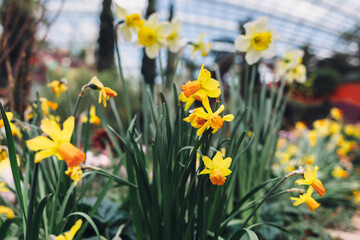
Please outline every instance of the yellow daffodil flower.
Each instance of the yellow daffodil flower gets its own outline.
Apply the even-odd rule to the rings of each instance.
[[[299,185],[311,185],[319,195],[319,196],[323,196],[325,193],[325,189],[322,183],[318,178],[317,180],[317,175],[316,175],[319,168],[318,166],[315,166],[314,171],[312,170],[307,170],[304,174],[304,179],[300,179],[294,182]]]
[[[65,92],[67,89],[67,87],[65,83],[66,82],[54,80],[46,85],[48,86],[46,87],[50,87],[53,93],[58,97],[60,96],[60,93]]]
[[[190,110],[190,115],[186,118],[183,119],[184,121],[189,122],[191,123],[192,127],[197,128],[201,128],[207,121],[207,120],[201,117],[199,116],[202,115],[198,113],[203,111],[203,108],[201,107],[199,108],[197,108],[191,111]]]
[[[304,54],[304,50],[295,50],[291,51],[287,48],[286,52],[280,61],[277,62],[276,67],[276,71],[280,76],[285,77],[286,81],[291,84],[295,81],[300,83],[304,83],[306,80],[306,68],[302,63],[302,59]]]
[[[58,103],[50,101],[45,98],[41,97],[40,99],[42,112],[43,112],[43,116],[48,116],[50,111],[50,109],[55,110],[58,108]]]
[[[360,192],[355,190],[353,191],[354,201],[356,204],[360,204]]]
[[[15,124],[11,122],[13,119],[13,113],[9,112],[7,112],[5,113],[7,118],[9,122],[10,127],[12,132],[12,135],[15,136],[15,135],[20,139],[22,135],[21,134],[20,130]],[[3,119],[0,119],[0,128],[3,128],[4,127],[4,123]]]
[[[341,179],[348,178],[349,175],[347,171],[345,171],[342,167],[338,166],[335,166],[331,173],[334,178]]]
[[[7,218],[10,219],[14,218],[15,214],[13,210],[11,208],[4,206],[0,206],[0,215],[6,215]]]
[[[286,171],[290,173],[291,172],[295,171],[296,169],[293,165],[289,165],[286,167]]]
[[[92,124],[97,125],[99,125],[101,122],[100,118],[97,116],[96,115],[96,107],[93,105],[91,105],[90,110],[90,118],[89,122]],[[87,116],[83,115],[81,118],[81,120],[84,124],[85,123],[88,121]]]
[[[289,47],[288,46],[284,55],[283,55],[281,60],[278,62],[276,68],[278,74],[279,72],[279,75],[284,75],[291,69],[292,69],[297,66],[297,65],[302,63],[302,59],[304,55],[304,51],[302,50],[295,50],[289,51]]]
[[[0,182],[0,192],[9,192],[10,190],[6,187],[6,183],[4,182]]]
[[[92,88],[95,88],[92,86],[94,86],[100,91],[99,94],[99,102],[100,104],[102,100],[103,102],[104,107],[108,106],[106,101],[109,100],[110,96],[112,98],[115,96],[117,96],[117,94],[115,91],[108,87],[104,87],[104,86],[99,79],[95,76],[91,79],[91,84],[93,84],[89,86]]]
[[[182,27],[182,23],[180,19],[176,18],[173,18],[171,21],[171,25],[172,29],[170,34],[167,38],[167,45],[170,51],[174,53],[178,52],[180,47],[180,38],[181,40],[180,32]]]
[[[304,163],[307,165],[312,165],[315,161],[315,157],[312,155],[308,156],[304,158]]]
[[[219,88],[220,83],[211,77],[211,73],[208,70],[204,69],[204,65],[202,65],[198,78],[194,81],[189,81],[184,85],[181,87],[183,91],[179,97],[179,101],[186,102],[185,109],[186,110],[190,107],[195,100],[202,101],[208,97],[215,98],[219,97],[221,93],[220,89]]]
[[[81,227],[82,223],[82,221],[80,218],[79,221],[78,219],[72,227],[71,227],[70,231],[66,232],[64,235],[60,235],[55,238],[55,240],[73,240],[74,237],[77,232]]]
[[[336,120],[338,121],[342,121],[343,117],[344,114],[342,110],[337,108],[331,108],[330,113],[331,117]]]
[[[308,136],[310,146],[312,147],[316,146],[317,142],[317,135],[315,131],[316,130],[310,130]]]
[[[209,178],[210,178],[212,184],[217,185],[221,185],[225,184],[226,176],[230,175],[232,171],[229,168],[232,161],[233,160],[229,157],[224,160],[222,156],[220,151],[218,151],[212,160],[206,156],[203,156],[203,161],[205,165],[206,168],[199,173],[199,175],[206,174],[210,174]]]
[[[311,186],[310,185],[306,193],[305,193],[299,196],[299,198],[291,197],[290,198],[291,200],[295,200],[296,201],[292,204],[295,206],[297,206],[305,202],[306,204],[309,208],[311,212],[313,211],[321,205],[313,199],[311,196],[313,191],[313,187]]]
[[[199,108],[195,109],[194,114],[195,114],[194,119],[192,122],[192,126],[196,128],[200,127],[197,133],[198,136],[202,135],[203,132],[207,129],[211,127],[213,130],[212,132],[213,134],[219,130],[222,126],[224,121],[226,121],[231,122],[234,118],[235,117],[231,114],[226,115],[222,118],[219,114],[225,109],[224,105],[221,105],[217,111],[213,112],[212,111],[209,102],[208,98],[206,98],[202,101],[204,108],[205,108],[207,112],[202,108]],[[186,118],[183,120],[190,122],[191,117],[189,115],[190,119]],[[197,123],[193,125],[193,121],[197,121]],[[206,120],[205,124],[204,120]]]
[[[141,18],[140,14],[138,14],[134,13],[130,14],[116,2],[115,1],[116,13],[116,17],[120,19],[120,20],[124,20],[124,23],[120,28],[121,33],[125,41],[127,42],[131,41],[131,33],[130,29],[132,29],[134,33],[137,33],[141,27],[143,27],[145,21]]]
[[[346,126],[345,124],[344,131],[346,135],[355,137],[359,138],[360,136],[360,129],[355,126],[356,125],[351,124],[347,124]]]
[[[73,167],[78,165],[85,160],[85,154],[69,142],[73,133],[74,127],[74,117],[72,116],[63,122],[63,130],[61,130],[58,124],[54,121],[47,119],[42,119],[40,128],[43,132],[47,134],[50,138],[43,136],[39,136],[25,142],[27,146],[31,151],[40,151],[35,154],[35,163],[39,163],[43,159],[55,155],[59,160],[63,160],[67,163],[68,167]]]
[[[279,34],[273,30],[269,30],[269,21],[267,16],[263,16],[265,17],[260,18],[253,22],[246,23],[244,26],[246,34],[238,36],[235,41],[235,49],[241,52],[246,52],[245,59],[248,64],[251,65],[259,61],[260,57],[267,58],[271,58],[275,56],[276,52],[274,42],[280,38]]]
[[[80,167],[79,166],[75,166],[73,167],[69,167],[65,173],[66,174],[74,181],[74,186],[78,185],[77,184],[82,178],[83,173]]]
[[[139,29],[138,34],[138,42],[135,44],[145,47],[145,52],[148,57],[152,59],[156,58],[156,57],[160,51],[160,48],[166,46],[166,38],[170,35],[171,31],[171,26],[169,22],[159,22],[159,15],[156,13],[152,13],[149,17],[147,21],[145,22],[144,26]]]
[[[205,32],[200,35],[197,42],[192,42],[191,45],[192,49],[191,60],[193,60],[194,59],[197,52],[200,52],[201,56],[204,57],[208,55],[211,49],[211,44],[209,43],[205,43],[203,40],[203,38],[208,34]]]
[[[287,83],[291,84],[292,83],[295,81],[299,83],[304,83],[306,80],[307,79],[306,74],[307,73],[306,68],[303,64],[298,64],[293,68],[287,71],[285,75],[285,80],[286,78]]]
[[[301,121],[299,121],[295,123],[295,128],[296,130],[301,132],[307,129],[307,127],[305,123]]]

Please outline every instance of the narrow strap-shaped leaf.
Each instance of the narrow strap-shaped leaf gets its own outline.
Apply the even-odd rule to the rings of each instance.
[[[0,225],[0,240],[2,240],[6,238],[7,234],[11,224],[13,221],[13,219],[9,219],[7,220]]]
[[[243,238],[241,237],[245,234],[247,234],[248,238],[248,240],[258,240],[258,237],[257,236],[253,231],[246,228],[241,228],[243,229],[240,229],[234,233],[230,240],[238,240]]]
[[[6,133],[7,144],[8,148],[10,163],[13,176],[16,190],[16,194],[18,199],[20,203],[20,206],[25,220],[26,222],[26,212],[24,208],[24,204],[21,187],[20,182],[20,171],[18,165],[16,154],[15,145],[12,133],[9,122],[6,115],[5,111],[1,103],[0,104],[0,108],[3,120]]]
[[[33,223],[32,238],[30,239],[39,239],[38,234],[39,236],[39,230],[40,226],[41,216],[43,212],[43,211],[47,204],[49,199],[52,195],[53,194],[48,194],[43,198],[37,207],[35,211],[34,217],[33,219]]]
[[[261,223],[257,223],[252,225],[248,227],[248,229],[252,229],[259,226],[263,225],[267,225],[278,229],[281,230],[281,231],[293,236],[295,236],[297,235],[292,232],[286,229],[286,228],[273,223],[267,222],[263,222]]]

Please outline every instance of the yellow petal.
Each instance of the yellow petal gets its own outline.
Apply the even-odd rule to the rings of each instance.
[[[96,114],[96,107],[93,105],[91,105],[90,110],[90,116],[95,116]]]
[[[47,149],[52,149],[56,148],[57,144],[55,142],[44,136],[39,136],[32,139],[26,141],[26,144],[30,151],[35,151]]]
[[[221,168],[222,164],[223,166],[223,161],[224,161],[220,151],[218,151],[215,156],[214,155],[213,161],[215,168]]]
[[[208,117],[208,115],[202,107],[198,108],[197,107],[194,111],[194,114],[198,117],[205,119],[209,118]]]
[[[222,105],[218,108],[220,109],[217,109],[214,113],[215,115],[219,115],[225,108],[224,105]]]
[[[227,169],[221,169],[221,171],[224,177],[229,175],[233,172],[231,170]]]
[[[299,185],[309,185],[312,183],[304,179],[300,179],[294,182]]]
[[[62,133],[64,140],[65,141],[70,142],[73,133],[74,127],[74,118],[75,117],[71,116],[66,120],[64,121],[63,125],[63,129]]]
[[[185,105],[185,111],[192,105],[195,100],[195,99],[192,95],[190,98],[186,98],[188,99]]]
[[[197,80],[201,81],[199,82],[203,82],[203,81],[211,78],[211,74],[208,70],[204,69],[204,63],[202,66]]]
[[[234,118],[234,115],[232,114],[227,114],[229,115],[225,115],[223,118],[224,122],[225,121],[231,122]]]
[[[40,126],[42,131],[50,136],[54,141],[61,140],[62,136],[62,133],[60,128],[58,124],[54,121],[50,120],[46,118],[41,121],[41,126]]]
[[[95,85],[99,89],[103,88],[104,86],[96,76],[95,76],[91,79],[91,83]]]
[[[202,88],[208,90],[214,90],[218,88],[220,84],[217,80],[210,78],[206,78],[202,80],[201,83]]]
[[[221,92],[219,88],[217,88],[213,90],[206,90],[207,95],[212,98],[216,98],[220,96]]]
[[[210,106],[209,101],[209,100],[210,99],[207,98],[203,99],[202,103],[204,107],[208,113],[208,114],[212,114],[213,113]]]
[[[207,169],[202,170],[199,174],[199,175],[206,174],[210,174],[211,172],[211,170]]]
[[[202,135],[205,130],[209,127],[209,123],[208,122],[206,123],[197,131],[197,135],[200,136]]]
[[[232,158],[228,157],[223,161],[221,168],[222,169],[228,169],[229,168],[232,161]]]
[[[57,149],[46,149],[48,150],[43,150],[36,153],[35,156],[34,162],[37,163],[38,163],[42,160],[55,154],[56,150]]]
[[[214,164],[212,160],[206,156],[203,156],[203,161],[206,167],[211,170],[214,169]]]
[[[297,206],[303,203],[305,201],[303,199],[292,197],[290,197],[291,200],[295,200],[296,201],[292,204],[295,206]]]

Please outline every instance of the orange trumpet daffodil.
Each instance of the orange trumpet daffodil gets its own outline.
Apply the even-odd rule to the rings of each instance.
[[[54,121],[47,119],[42,119],[40,128],[43,132],[47,134],[50,138],[43,136],[39,136],[25,142],[27,146],[31,151],[40,151],[35,154],[35,163],[39,163],[43,159],[55,155],[59,160],[63,160],[67,163],[68,167],[73,167],[78,165],[85,160],[85,154],[69,142],[73,133],[74,127],[74,117],[72,116],[63,122],[63,130],[61,130],[58,124]]]
[[[15,135],[20,139],[22,135],[21,134],[20,130],[15,124],[11,122],[13,118],[13,113],[9,112],[6,112],[6,116],[9,122],[10,127],[12,132],[12,135],[15,136]],[[0,128],[4,127],[4,123],[3,119],[0,119]]]
[[[199,173],[199,175],[206,174],[210,174],[209,178],[210,178],[212,184],[217,185],[222,185],[225,183],[226,177],[227,176],[231,174],[232,172],[229,168],[232,161],[233,160],[229,157],[224,160],[220,151],[218,151],[212,160],[206,156],[203,156],[203,161],[205,165],[206,168]]]
[[[296,184],[301,185],[311,185],[319,195],[319,196],[323,196],[325,193],[325,189],[322,183],[318,178],[317,180],[317,175],[316,175],[319,168],[318,166],[315,166],[314,170],[309,170],[304,173],[304,179],[300,179],[295,182]]]
[[[204,69],[204,65],[202,65],[199,75],[197,80],[193,81],[189,81],[184,85],[182,85],[182,89],[183,91],[179,97],[179,101],[186,102],[185,110],[187,110],[192,104],[195,100],[202,101],[208,97],[215,98],[219,97],[221,93],[221,92],[219,88],[220,83],[211,77],[211,73],[208,70]]]
[[[62,81],[52,80],[54,81],[52,81],[46,85],[48,86],[46,87],[50,87],[52,91],[56,96],[57,97],[61,96],[60,95],[60,93],[64,92],[68,89],[67,88],[66,84]]]
[[[299,198],[291,197],[290,198],[291,200],[295,200],[296,201],[292,204],[295,206],[297,206],[305,202],[307,206],[308,206],[311,212],[313,211],[321,205],[319,203],[315,201],[315,199],[311,197],[313,191],[313,187],[311,186],[310,185],[306,193],[305,193],[299,196]]]
[[[197,130],[197,135],[199,136],[207,129],[211,127],[213,129],[212,133],[214,134],[219,129],[223,126],[223,122],[226,121],[231,122],[234,118],[235,117],[231,114],[226,115],[222,118],[219,114],[225,109],[224,105],[220,105],[219,109],[214,112],[212,112],[212,110],[210,106],[208,98],[206,98],[202,101],[204,108],[203,107],[197,108],[194,111],[188,118],[183,119],[184,121],[191,122],[192,126],[195,128],[199,128],[198,132]],[[205,108],[207,112],[206,113],[204,109]]]
[[[89,121],[91,124],[98,125],[101,123],[101,119],[96,115],[96,107],[93,105],[91,105],[90,110],[90,119]],[[87,116],[84,116],[84,114],[81,118],[81,122],[86,123],[88,121]]]
[[[102,100],[105,108],[107,106],[107,102],[105,101],[109,100],[110,96],[112,98],[115,96],[117,96],[117,94],[115,91],[108,87],[104,87],[104,86],[99,79],[95,76],[91,79],[91,82],[90,87],[94,89],[98,89],[100,91],[99,94],[99,102],[100,104]]]

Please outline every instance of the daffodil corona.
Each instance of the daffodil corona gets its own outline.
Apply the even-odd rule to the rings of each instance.
[[[199,173],[199,175],[206,174],[208,174],[212,184],[217,185],[221,185],[225,184],[226,176],[230,175],[232,171],[229,168],[232,161],[233,160],[229,157],[224,160],[222,156],[220,151],[218,151],[212,160],[206,156],[203,156],[203,161],[205,165],[206,168]]]

